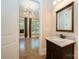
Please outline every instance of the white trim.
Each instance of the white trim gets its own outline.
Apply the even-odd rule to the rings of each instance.
[[[42,16],[42,14],[43,10],[42,12],[43,6],[43,0],[38,1],[40,2],[40,10],[39,11],[40,15],[39,13],[40,23],[40,28],[39,39],[40,42],[39,47],[39,56],[41,54],[42,46],[42,36],[41,38],[42,34],[42,19],[43,21]]]
[[[46,55],[46,48],[42,49],[40,51],[40,55]]]

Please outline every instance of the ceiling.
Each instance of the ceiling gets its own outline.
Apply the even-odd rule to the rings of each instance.
[[[34,16],[38,16],[39,12],[39,4],[40,6],[39,0],[20,0],[19,5],[19,16],[23,17],[27,16],[25,15],[26,11],[31,11],[32,12]]]

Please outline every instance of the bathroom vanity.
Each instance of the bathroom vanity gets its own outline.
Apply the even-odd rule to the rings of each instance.
[[[46,38],[47,50],[47,55],[46,59],[74,59],[74,45],[75,41],[73,40],[65,39],[54,37],[48,37]]]

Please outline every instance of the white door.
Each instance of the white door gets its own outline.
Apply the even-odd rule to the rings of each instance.
[[[19,4],[18,0],[1,0],[1,13],[2,11],[1,16],[1,59],[19,59],[19,6],[18,2]]]

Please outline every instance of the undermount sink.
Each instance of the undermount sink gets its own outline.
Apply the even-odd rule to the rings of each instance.
[[[46,40],[48,40],[53,43],[61,47],[63,47],[73,43],[75,43],[75,41],[74,40],[64,39],[57,37],[46,37]]]

